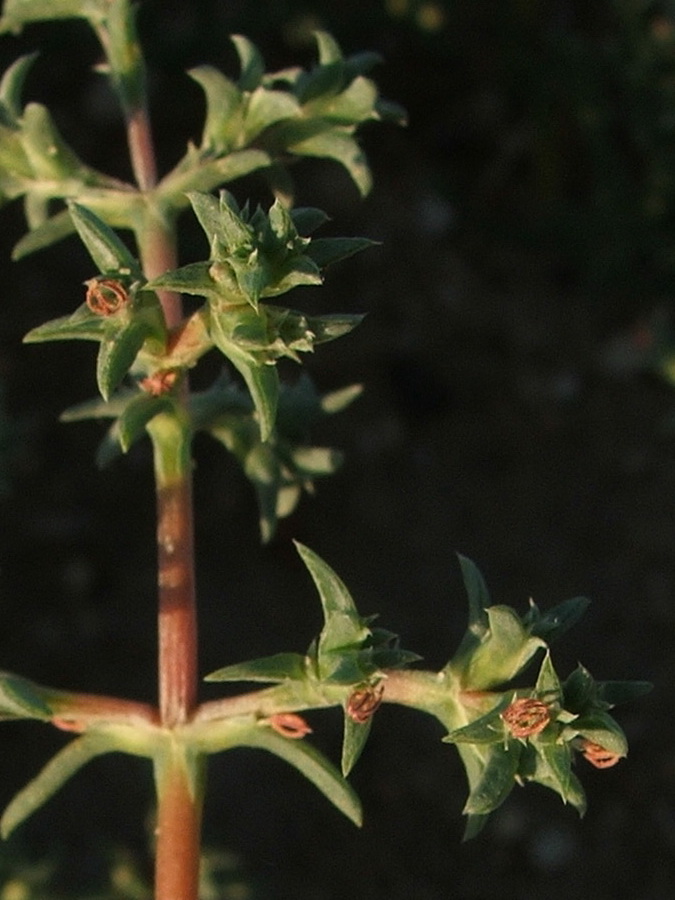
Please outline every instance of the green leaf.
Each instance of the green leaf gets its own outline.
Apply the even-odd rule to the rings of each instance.
[[[606,681],[596,683],[598,699],[611,706],[634,700],[649,693],[653,688],[653,684],[645,681]]]
[[[111,425],[106,434],[101,441],[96,451],[95,458],[96,464],[100,470],[107,467],[123,453],[119,432],[119,423],[116,421]]]
[[[571,804],[583,817],[586,807],[586,800],[583,788],[571,769],[572,755],[569,744],[558,740],[553,734],[546,731],[523,747],[518,775],[524,782],[535,782],[557,793],[566,804]]]
[[[254,355],[241,349],[230,337],[227,326],[217,313],[211,316],[211,337],[215,345],[232,363],[243,377],[250,392],[258,416],[261,438],[264,441],[268,440],[274,426],[278,402],[279,380],[276,367],[258,361]]]
[[[364,316],[356,314],[328,314],[324,316],[307,316],[303,313],[265,303],[264,314],[273,331],[277,333],[287,348],[301,352],[311,352],[315,344],[322,344],[336,339],[349,333],[363,321]]]
[[[106,327],[106,320],[92,312],[86,304],[82,304],[75,312],[68,316],[60,317],[38,326],[27,333],[22,340],[26,343],[36,343],[57,340],[65,340],[76,339],[100,341],[104,339]]]
[[[255,487],[259,503],[261,532],[264,542],[272,538],[278,519],[290,514],[298,503],[303,491],[312,492],[314,479],[332,473],[341,462],[341,454],[331,448],[306,446],[307,431],[325,415],[321,399],[307,376],[303,374],[294,385],[282,385],[274,434],[269,443],[261,444],[259,427],[251,414],[252,404],[249,395],[227,378],[221,378],[210,390],[193,395],[191,413],[194,428],[207,431],[234,455]]]
[[[61,240],[74,232],[75,228],[72,218],[68,210],[63,210],[49,218],[40,225],[34,227],[15,244],[12,253],[12,260],[17,261],[34,252],[45,248]]]
[[[288,739],[278,734],[269,728],[261,728],[247,736],[244,742],[247,746],[258,747],[269,751],[293,766],[320,790],[333,804],[340,811],[356,825],[360,827],[362,823],[362,811],[360,801],[351,787],[342,777],[336,768],[312,746],[304,741]]]
[[[20,57],[5,71],[0,82],[0,103],[16,122],[21,118],[22,110],[21,98],[25,79],[38,54],[32,53]]]
[[[219,292],[219,287],[210,274],[211,264],[207,262],[198,262],[186,265],[174,270],[169,271],[155,278],[145,285],[146,289],[153,290],[167,290],[206,297],[217,297]]]
[[[329,221],[329,217],[326,213],[319,209],[310,207],[297,207],[290,210],[290,214],[297,232],[301,235],[306,236],[310,235],[324,224]]]
[[[595,703],[597,698],[595,681],[588,670],[583,665],[579,664],[565,681],[563,690],[564,696],[564,707],[571,712],[577,714],[586,710],[590,705]]]
[[[303,680],[306,676],[306,657],[296,653],[280,653],[275,655],[226,666],[207,675],[204,680],[208,682],[237,682],[241,681],[267,683],[280,683],[290,680]]]
[[[220,235],[221,227],[221,215],[220,204],[217,198],[207,193],[200,191],[192,191],[186,194],[198,221],[209,241],[211,250],[212,248],[214,237]]]
[[[269,167],[273,162],[272,156],[264,150],[256,148],[250,148],[230,153],[221,159],[215,161],[210,169],[207,169],[204,176],[197,173],[195,183],[191,183],[190,187],[200,190],[209,190],[223,184],[243,177],[255,171]]]
[[[467,557],[457,554],[463,581],[467,596],[469,608],[467,630],[479,638],[488,630],[488,621],[486,610],[491,604],[489,593],[484,578],[476,565]]]
[[[269,90],[261,86],[254,91],[249,100],[244,118],[245,142],[250,143],[267,128],[279,121],[290,118],[300,114],[300,107],[295,97],[285,91]]]
[[[345,65],[345,79],[347,84],[360,75],[364,75],[371,71],[375,66],[383,62],[383,58],[379,53],[371,51],[362,51],[351,56],[344,61]]]
[[[50,708],[40,694],[40,689],[29,681],[13,674],[2,672],[0,676],[0,720],[24,718],[46,720],[50,719],[52,714]]]
[[[316,31],[315,35],[319,59],[318,64],[310,73],[302,73],[298,80],[297,86],[299,98],[303,104],[310,104],[315,101],[337,94],[345,84],[345,67],[342,53],[340,47],[330,34],[324,31]]]
[[[406,109],[398,103],[378,98],[374,108],[378,119],[383,122],[388,122],[400,126],[406,126],[408,123],[408,115]]]
[[[360,680],[358,668],[358,652],[371,633],[365,621],[360,617],[349,592],[340,578],[320,557],[308,548],[296,541],[295,546],[310,574],[320,595],[325,621],[324,627],[319,637],[317,654],[320,678],[327,679],[332,678],[349,682],[360,681],[367,672],[363,672]]]
[[[337,127],[331,129],[291,143],[288,147],[289,152],[299,156],[314,157],[332,159],[340,164],[346,169],[362,196],[366,196],[370,192],[372,185],[372,178],[366,157],[356,140],[352,137],[349,130],[343,130]]]
[[[523,626],[519,617],[511,607],[501,606],[491,606],[486,611],[489,625],[488,630],[470,655],[456,671],[461,671],[462,683],[470,690],[485,690],[506,683],[516,676],[527,664],[538,649],[545,646],[543,640],[531,636]]]
[[[138,263],[126,246],[112,229],[92,211],[70,200],[68,204],[70,215],[81,239],[101,274],[118,274],[127,275],[136,279],[142,278],[142,274]]]
[[[587,804],[585,792],[581,783],[574,772],[570,771],[566,794],[566,802],[575,808],[580,816],[583,817],[587,808]]]
[[[546,702],[558,701],[562,693],[562,688],[558,677],[552,664],[550,653],[547,649],[539,671],[535,690],[536,696]]]
[[[0,21],[0,33],[5,33],[11,31],[16,33],[20,32],[23,26],[28,23],[43,20],[51,20],[64,18],[89,17],[89,10],[95,9],[97,5],[96,0],[53,0],[5,0],[2,17]]]
[[[627,755],[628,747],[626,736],[616,721],[607,713],[601,710],[594,710],[575,719],[565,730],[565,735],[577,734],[613,753],[623,757]]]
[[[551,609],[541,613],[533,602],[530,609],[523,619],[524,624],[529,626],[532,634],[545,640],[549,643],[561,636],[582,617],[590,605],[590,601],[584,597],[574,597],[559,604]]]
[[[342,458],[340,453],[332,448],[320,447],[297,447],[292,452],[292,458],[295,468],[305,476],[310,477],[332,474],[340,465]]]
[[[269,444],[256,442],[249,450],[244,459],[244,471],[247,477],[255,485],[260,515],[260,521],[261,535],[263,543],[267,543],[273,535],[277,519],[277,508],[280,491],[280,486],[283,481],[281,467],[274,448]]]
[[[345,713],[344,720],[344,727],[341,757],[341,768],[343,776],[347,777],[358,760],[364,748],[372,726],[372,718],[363,723],[356,722]]]
[[[305,252],[316,264],[321,269],[333,263],[350,257],[361,251],[372,247],[379,246],[379,242],[363,238],[319,238],[311,241]]]
[[[462,840],[463,843],[473,839],[481,833],[488,821],[489,815],[468,814]]]
[[[119,441],[122,451],[126,453],[135,442],[146,434],[145,427],[156,415],[171,410],[173,406],[172,402],[168,397],[160,396],[152,396],[148,394],[142,393],[136,395],[132,401],[128,403],[117,421]]]
[[[204,65],[189,70],[187,74],[202,87],[206,98],[206,115],[202,138],[202,147],[211,148],[217,152],[222,152],[228,149],[235,134],[234,127],[240,125],[241,113],[239,109],[242,103],[242,95],[237,85],[212,66]]]
[[[92,759],[110,750],[109,740],[98,734],[92,733],[76,738],[59,751],[32,781],[14,797],[5,810],[0,821],[0,834],[5,839],[28,817],[39,808],[74,775],[76,771]]]
[[[28,103],[23,112],[21,138],[24,150],[37,179],[61,181],[70,178],[84,175],[86,168],[61,137],[46,107],[37,103]]]
[[[241,35],[231,35],[230,39],[234,44],[240,60],[241,71],[238,84],[242,91],[254,91],[259,85],[262,79],[265,68],[263,59],[255,45],[247,38]]]
[[[338,43],[328,32],[318,29],[315,33],[315,39],[316,39],[320,65],[328,65],[339,62],[343,60],[343,55]]]
[[[341,411],[346,408],[358,398],[363,392],[363,386],[359,384],[354,384],[327,394],[322,397],[321,402],[321,409],[328,414],[334,414]]]
[[[119,391],[111,400],[105,401],[100,397],[96,397],[68,408],[59,417],[61,422],[70,422],[104,418],[118,418],[124,411],[129,403],[133,401],[138,395],[136,390]]]
[[[342,60],[317,66],[307,73],[302,72],[298,79],[296,87],[298,98],[302,104],[306,115],[322,111],[326,102],[339,93],[345,83],[345,69],[344,64]]]
[[[116,323],[114,328],[110,319],[105,320],[107,325],[99,349],[97,360],[97,384],[102,397],[107,401],[115,389],[119,386],[133,364],[139,351],[150,334],[150,330],[146,322],[133,318],[121,327]]]
[[[481,776],[471,791],[468,799],[464,808],[464,813],[470,815],[485,815],[498,808],[508,795],[514,786],[521,753],[522,745],[516,741],[510,741],[506,744],[493,744],[489,749],[489,754]]]
[[[226,255],[230,255],[234,252],[250,248],[255,230],[245,221],[245,217],[240,211],[235,199],[228,191],[223,190],[219,193],[217,226],[209,231],[204,228],[208,236],[217,238],[221,241]],[[221,258],[219,253],[214,253],[214,259]],[[206,223],[200,219],[203,228]],[[193,201],[192,194],[189,200]]]
[[[443,738],[444,742],[451,743],[490,744],[504,742],[506,735],[506,730],[500,714],[509,706],[512,701],[511,695],[504,695],[498,703],[489,712],[466,725],[452,731]]]
[[[564,742],[560,743],[554,740],[542,741],[541,736],[531,742],[539,758],[535,771],[534,780],[552,789],[559,794],[563,801],[567,803],[570,790],[572,755],[569,745]]]
[[[375,108],[377,97],[377,90],[372,81],[362,77],[357,77],[348,87],[336,96],[321,104],[317,111],[323,119],[338,125],[357,125],[372,118],[376,117]]]

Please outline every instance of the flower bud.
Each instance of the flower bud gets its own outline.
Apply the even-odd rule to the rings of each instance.
[[[501,714],[502,719],[514,738],[527,738],[538,734],[546,728],[550,721],[551,716],[548,705],[542,701],[534,698],[521,698],[512,702]]]
[[[370,720],[381,704],[384,692],[384,683],[373,686],[369,685],[364,688],[356,690],[349,696],[346,707],[346,713],[352,720],[358,724],[364,724]]]
[[[284,737],[292,739],[301,739],[306,735],[312,733],[312,729],[302,717],[293,713],[279,713],[269,717],[266,722],[271,728]]]
[[[89,309],[97,315],[105,317],[111,316],[128,303],[130,299],[128,292],[122,283],[118,280],[106,278],[94,278],[85,282],[87,289],[85,302]]]
[[[620,755],[607,749],[596,743],[586,739],[584,739],[581,745],[581,752],[585,759],[597,768],[602,769],[612,767],[620,761],[621,757]]]

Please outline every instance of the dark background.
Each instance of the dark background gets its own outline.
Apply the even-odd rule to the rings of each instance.
[[[349,411],[325,423],[316,440],[344,448],[347,463],[281,529],[272,546],[260,547],[251,489],[219,446],[198,441],[195,472],[203,672],[255,655],[305,648],[320,626],[319,603],[289,541],[295,536],[321,554],[346,580],[362,613],[374,612],[433,668],[446,663],[463,629],[466,608],[454,552],[470,556],[483,569],[494,600],[525,609],[529,596],[544,607],[581,593],[594,600],[586,619],[556,648],[555,661],[563,677],[581,660],[598,677],[651,679],[653,695],[617,712],[631,742],[630,758],[604,773],[578,763],[591,806],[584,821],[541,788],[517,789],[475,842],[460,845],[465,784],[458,758],[435,721],[396,707],[382,709],[353,780],[365,804],[365,825],[359,833],[291,770],[265,756],[238,750],[214,760],[204,839],[235,882],[213,897],[313,900],[519,900],[527,897],[659,900],[675,893],[675,763],[670,695],[675,665],[675,443],[671,426],[675,393],[651,366],[649,350],[667,340],[675,261],[675,7],[645,0],[435,0],[353,0],[260,3],[248,0],[142,0],[140,26],[149,52],[153,113],[164,170],[200,131],[203,98],[183,70],[206,61],[237,74],[229,33],[245,33],[259,44],[270,69],[312,60],[311,29],[327,28],[348,52],[377,49],[386,61],[375,73],[383,95],[407,107],[410,127],[372,126],[362,132],[376,186],[364,203],[337,165],[306,161],[297,170],[298,202],[325,208],[334,220],[325,233],[367,235],[384,244],[331,270],[325,288],[296,293],[292,303],[308,310],[369,312],[354,335],[321,349],[306,365],[323,391],[362,381],[366,393]],[[92,345],[20,345],[28,328],[75,308],[91,264],[73,240],[15,265],[7,259],[22,230],[20,209],[3,210],[0,327],[2,498],[0,502],[0,665],[44,684],[154,699],[154,501],[146,446],[101,474],[92,459],[103,430],[96,424],[59,425],[59,411],[94,394]],[[0,850],[0,873],[42,884],[31,897],[92,895],[120,853],[144,871],[152,796],[148,767],[142,761],[110,757],[92,763]],[[129,174],[117,113],[91,69],[97,50],[81,23],[61,23],[0,41],[2,59],[41,47],[25,97],[49,103],[66,137],[85,159],[125,178]],[[7,801],[64,741],[41,725],[5,724],[0,737],[0,801]],[[337,760],[340,736],[339,714],[313,715],[316,742]],[[266,197],[259,181],[251,178],[231,186],[238,199]],[[206,249],[189,233],[184,262]]]

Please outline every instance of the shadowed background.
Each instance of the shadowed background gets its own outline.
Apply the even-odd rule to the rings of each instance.
[[[373,612],[432,668],[446,664],[464,628],[465,603],[454,552],[472,557],[485,574],[493,599],[524,610],[530,596],[543,608],[582,593],[594,601],[584,621],[555,648],[554,661],[563,677],[581,660],[597,678],[653,680],[654,694],[617,712],[632,745],[629,759],[605,773],[577,765],[591,805],[582,822],[553,795],[536,788],[517,789],[475,842],[460,846],[465,785],[459,760],[434,721],[400,708],[382,708],[352,780],[364,801],[365,825],[359,833],[294,773],[274,759],[238,750],[214,760],[205,826],[206,846],[230,853],[219,862],[246,894],[224,884],[218,897],[312,900],[519,900],[528,896],[669,899],[675,890],[674,721],[666,702],[675,666],[675,444],[669,424],[675,393],[646,363],[645,348],[665,340],[675,273],[675,12],[673,3],[642,0],[485,0],[255,3],[251,0],[141,0],[140,28],[148,49],[153,118],[164,171],[202,127],[203,96],[183,70],[205,61],[236,75],[236,57],[226,35],[242,32],[259,44],[270,70],[313,61],[312,30],[329,29],[347,52],[376,49],[386,61],[374,74],[384,96],[408,108],[409,128],[373,127],[362,132],[376,182],[364,203],[342,170],[330,163],[304,162],[296,170],[299,204],[323,207],[334,219],[324,233],[369,236],[383,244],[332,269],[323,288],[295,291],[290,303],[308,311],[368,312],[355,334],[319,350],[305,365],[323,391],[362,381],[365,395],[346,412],[324,423],[315,439],[345,450],[345,467],[282,525],[272,545],[260,547],[252,489],[220,447],[200,438],[194,454],[203,671],[280,650],[303,651],[320,626],[320,604],[289,540],[295,536],[321,554],[347,582],[363,615]],[[0,666],[50,685],[153,699],[155,689],[154,505],[148,447],[141,445],[103,474],[92,462],[102,426],[57,423],[59,411],[94,394],[93,344],[20,345],[28,328],[75,308],[92,265],[73,239],[15,265],[7,259],[23,227],[18,207],[3,210],[0,327],[0,474]],[[148,765],[111,756],[92,763],[0,850],[0,874],[35,861],[51,868],[58,896],[91,895],[122,851],[144,866],[152,798]],[[5,67],[19,53],[41,47],[25,96],[49,103],[66,138],[87,162],[129,178],[118,113],[92,68],[98,51],[83,25],[64,22],[0,41]],[[41,725],[7,724],[0,734],[0,802],[8,800],[64,740]],[[334,758],[339,756],[340,713],[310,715],[317,743]],[[206,252],[198,230],[186,221],[184,263]],[[232,184],[236,197],[269,202],[259,179]],[[203,697],[218,696],[218,685],[205,685]]]

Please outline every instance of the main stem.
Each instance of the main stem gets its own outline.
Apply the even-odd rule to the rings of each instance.
[[[193,503],[191,468],[191,431],[185,412],[188,390],[186,382],[182,389],[183,412],[158,415],[147,427],[153,442],[157,504],[158,585],[158,683],[160,723],[169,730],[187,722],[197,705],[197,624],[194,555]],[[202,797],[191,787],[195,776],[188,769],[199,762],[173,762],[156,782],[158,800],[155,872],[155,900],[197,900],[198,894]],[[151,278],[176,265],[173,235],[159,222],[154,224],[150,215],[141,243],[144,272]],[[182,319],[180,299],[173,294],[160,297],[168,327],[175,327]]]
[[[158,686],[160,723],[169,730],[188,721],[196,706],[197,694],[197,627],[191,458],[191,432],[185,411],[188,397],[188,386],[186,380],[181,389],[183,415],[162,414],[147,426],[153,442],[157,506],[158,584]],[[181,759],[179,755],[155,775],[158,800],[155,869],[155,900],[197,900],[198,895],[202,801],[201,791],[195,791],[195,772],[188,769],[201,765],[198,761]],[[138,185],[146,194],[149,205],[136,233],[144,274],[151,279],[177,266],[174,224],[151,204],[156,166],[147,112],[138,108],[127,124],[129,146]],[[174,329],[181,323],[183,315],[180,295],[161,291],[159,296],[168,330]]]

